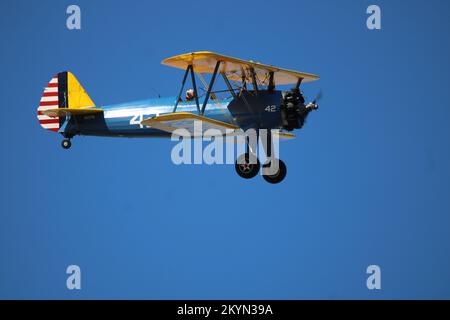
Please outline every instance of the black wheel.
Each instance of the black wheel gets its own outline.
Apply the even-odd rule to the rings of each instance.
[[[69,149],[71,146],[71,141],[68,139],[64,139],[61,144],[61,146],[65,149]]]
[[[277,173],[276,173],[272,175],[263,175],[263,178],[268,182],[272,184],[277,184],[281,182],[285,179],[287,172],[287,168],[285,164],[282,160],[278,160],[279,165]],[[270,164],[266,164],[262,167],[267,167],[271,164],[269,163]]]
[[[235,167],[237,174],[241,177],[245,179],[250,179],[255,177],[258,173],[260,169],[260,164],[259,160],[258,160],[255,155],[256,163],[250,163],[250,156],[247,152],[246,154],[242,154],[236,161],[235,163]]]

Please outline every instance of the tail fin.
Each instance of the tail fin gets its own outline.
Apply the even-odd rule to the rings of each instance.
[[[86,107],[94,107],[95,105],[84,89],[73,74],[69,72],[61,72],[54,76],[47,85],[42,96],[38,109],[38,119],[41,126],[45,129],[58,132],[63,123],[64,119],[59,117],[50,117],[42,114],[42,111],[50,109],[63,108],[71,108],[76,109]]]

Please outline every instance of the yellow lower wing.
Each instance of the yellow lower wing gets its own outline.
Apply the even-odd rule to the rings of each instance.
[[[79,108],[81,109],[75,108],[56,108],[52,109],[49,109],[41,111],[42,114],[51,117],[62,117],[70,115],[87,115],[92,114],[99,113],[103,112],[103,109],[99,108]]]
[[[296,135],[291,133],[285,132],[276,131],[271,134],[276,135],[277,135],[280,141],[291,140],[296,138]]]
[[[141,124],[181,136],[190,137],[202,137],[200,136],[209,137],[227,134],[237,136],[238,136],[244,133],[239,127],[232,124],[216,120],[195,114],[184,112],[179,112],[177,113],[172,113],[154,117],[143,120]],[[293,134],[285,132],[273,131],[273,135],[277,135],[280,141],[293,139],[297,136]]]
[[[179,112],[177,113],[172,113],[154,117],[143,120],[140,124],[182,136],[198,137],[203,136],[213,136],[222,135],[226,133],[230,134],[237,130],[241,129],[234,125],[195,114],[184,112]]]

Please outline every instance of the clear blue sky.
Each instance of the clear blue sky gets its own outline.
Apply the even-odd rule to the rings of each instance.
[[[260,1],[179,1],[75,1],[82,9],[82,31],[68,31],[65,26],[67,1],[6,1],[0,2],[0,88],[0,105],[2,112],[0,173],[0,298],[201,298],[292,299],[315,298],[450,298],[450,159],[449,22],[450,1],[277,1],[268,5]],[[97,105],[165,95],[175,95],[183,72],[160,65],[162,59],[182,52],[207,50],[318,74],[323,79],[304,88],[310,98],[321,88],[324,92],[320,110],[312,115],[298,139],[282,145],[281,153],[290,171],[284,183],[276,186],[265,183],[261,177],[245,182],[235,174],[233,166],[174,166],[170,160],[171,142],[166,140],[143,140],[77,137],[70,152],[60,148],[61,136],[41,129],[35,115],[43,88],[56,72],[68,69],[76,75]],[[376,2],[382,9],[382,31],[369,31],[366,27],[366,7]],[[78,264],[82,271],[82,291],[75,292],[65,289],[67,265]],[[366,268],[373,263],[382,268],[382,290],[376,293],[366,289]]]

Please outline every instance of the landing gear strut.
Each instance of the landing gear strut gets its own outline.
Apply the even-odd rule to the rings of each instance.
[[[267,130],[267,137],[263,136],[261,140],[266,156],[269,160],[268,163],[264,164],[262,173],[264,180],[272,184],[277,184],[281,182],[285,179],[287,172],[287,168],[284,162],[275,158],[272,154],[272,148],[273,144],[271,131]],[[247,152],[243,154],[236,160],[235,167],[237,174],[244,179],[250,179],[255,177],[260,170],[261,165],[256,156],[256,150],[250,150],[249,141],[247,138]]]
[[[285,163],[280,160],[275,158],[275,154],[273,152],[273,142],[271,130],[267,130],[267,136],[265,137],[263,136],[261,140],[266,156],[269,162],[263,165],[263,179],[272,184],[277,184],[281,182],[285,179],[287,173],[287,169]]]
[[[70,149],[71,145],[71,143],[70,139],[64,139],[61,144],[61,146],[65,149]]]

